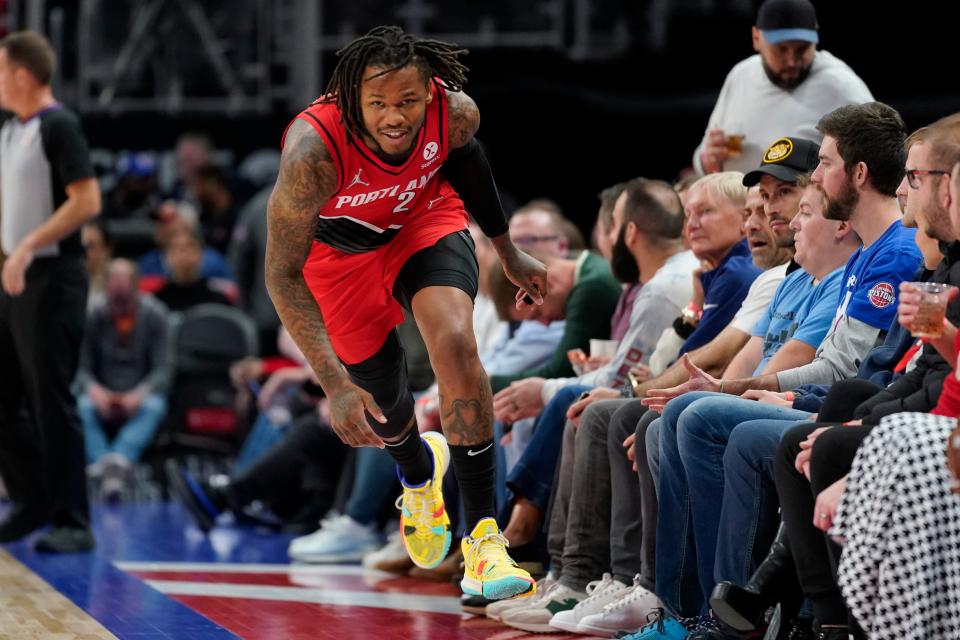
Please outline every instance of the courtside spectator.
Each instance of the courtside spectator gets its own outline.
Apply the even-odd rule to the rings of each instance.
[[[130,479],[132,468],[149,445],[166,412],[166,397],[170,375],[167,334],[168,330],[167,310],[151,296],[139,293],[136,266],[126,259],[114,259],[109,266],[105,290],[105,300],[92,309],[87,320],[77,380],[79,389],[78,408],[83,425],[88,476],[101,482],[102,494],[108,499],[120,499]]]

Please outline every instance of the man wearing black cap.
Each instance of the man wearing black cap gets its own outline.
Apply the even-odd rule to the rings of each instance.
[[[732,477],[753,477],[743,458],[727,456],[728,445],[737,447],[742,425],[772,410],[775,416],[798,421],[805,413],[718,393],[688,393],[665,407],[661,419],[650,426],[660,430],[659,492],[656,563],[657,594],[671,610],[693,616],[701,610],[717,579],[737,579],[763,557],[777,526],[770,523],[765,509],[748,495],[727,499],[724,483]],[[768,310],[754,329],[752,338],[728,367],[727,373],[736,376],[773,374],[810,363],[831,327],[836,311],[845,264],[860,242],[847,224],[823,219],[823,195],[814,187],[805,188],[807,172],[816,165],[816,143],[796,138],[779,138],[767,149],[760,167],[744,177],[745,186],[760,184],[768,217],[791,217],[790,227],[797,232],[795,261],[802,267],[789,274],[778,289]],[[708,400],[718,406],[706,412],[697,410]]]
[[[861,79],[842,61],[825,51],[817,51],[818,27],[815,9],[809,0],[766,0],[759,9],[756,26],[752,29],[753,48],[758,53],[738,63],[727,76],[709,121],[705,137],[693,155],[694,166],[700,174],[726,170],[748,171],[755,167],[768,141],[784,134],[819,141],[820,136],[815,127],[821,116],[844,104],[857,104],[873,100],[871,93]]]

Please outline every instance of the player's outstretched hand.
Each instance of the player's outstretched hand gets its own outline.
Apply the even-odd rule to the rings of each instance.
[[[375,419],[382,423],[386,423],[387,419],[370,394],[352,383],[347,382],[333,393],[328,395],[330,406],[331,427],[341,440],[352,447],[362,447],[366,446],[384,448],[384,443],[370,427],[365,416],[365,411],[369,412]]]
[[[540,305],[547,294],[547,273],[546,266],[541,262],[518,249],[506,253],[501,258],[505,274],[509,280],[519,287],[516,298],[516,305],[518,309],[535,304]]]

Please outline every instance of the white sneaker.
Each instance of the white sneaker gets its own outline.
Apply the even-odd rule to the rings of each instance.
[[[605,606],[620,596],[623,591],[628,589],[627,585],[613,578],[609,573],[604,573],[601,580],[590,582],[586,588],[587,598],[581,601],[573,608],[555,614],[549,622],[550,626],[560,630],[576,633],[579,621],[585,617],[602,611]]]
[[[501,621],[503,614],[510,610],[531,605],[543,598],[550,589],[557,581],[549,571],[544,578],[537,582],[535,595],[525,599],[506,599],[493,602],[487,606],[485,615],[489,618],[496,621]]]
[[[577,633],[606,637],[614,637],[620,631],[626,630],[630,631],[638,629],[648,623],[648,614],[653,610],[663,606],[659,599],[656,595],[639,584],[639,576],[635,576],[633,586],[621,592],[618,597],[605,606],[602,611],[580,618],[576,628]]]
[[[309,563],[334,563],[359,562],[365,554],[375,550],[381,546],[382,540],[372,526],[360,524],[348,516],[340,515],[323,520],[320,529],[314,533],[293,539],[288,547],[288,554],[292,560]]]
[[[384,546],[363,556],[362,566],[368,569],[396,573],[405,573],[414,566],[403,543],[399,529],[395,528],[389,535]]]
[[[532,633],[549,633],[558,631],[549,624],[555,614],[572,608],[579,602],[587,597],[585,593],[577,592],[559,583],[555,583],[542,598],[525,606],[506,611],[501,617],[501,622],[506,625]]]

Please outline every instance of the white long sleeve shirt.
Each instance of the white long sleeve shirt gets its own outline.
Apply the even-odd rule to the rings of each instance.
[[[799,86],[790,91],[779,88],[770,81],[763,68],[760,55],[756,54],[735,65],[726,78],[716,104],[708,122],[707,130],[718,128],[728,133],[742,133],[744,137],[741,154],[724,162],[724,170],[747,172],[759,166],[764,152],[773,141],[784,136],[799,137],[819,142],[822,138],[815,126],[822,116],[843,105],[864,103],[875,100],[866,85],[847,64],[826,51],[817,51],[809,75]],[[703,173],[700,157],[707,133],[694,153],[693,164],[698,173]]]

